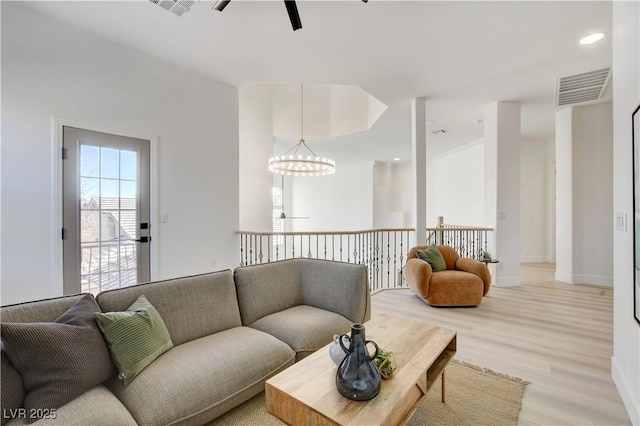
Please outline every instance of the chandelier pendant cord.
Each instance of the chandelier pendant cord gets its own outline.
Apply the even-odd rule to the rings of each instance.
[[[304,138],[304,85],[301,83],[300,96],[301,111],[300,124],[301,130],[299,142],[280,156],[272,157],[269,160],[269,168],[270,172],[293,175],[304,175],[308,176],[315,175],[325,175],[335,173],[335,161],[325,158],[319,158],[311,148],[307,144]],[[304,158],[298,153],[303,146],[311,155]]]
[[[300,140],[296,145],[292,147],[284,153],[283,154],[284,157],[292,151],[295,150],[292,154],[294,156],[298,154],[299,149],[303,146],[315,157],[317,157],[317,156],[314,152],[306,143],[304,139],[300,139]]]
[[[297,155],[300,148],[303,146],[315,157],[317,157],[314,151],[310,149],[310,147],[306,144],[303,134],[304,136],[304,86],[305,85],[301,84],[300,96],[301,100],[300,102],[301,106],[301,127],[299,143],[294,146],[285,152],[283,155],[286,155],[295,149],[292,155]]]

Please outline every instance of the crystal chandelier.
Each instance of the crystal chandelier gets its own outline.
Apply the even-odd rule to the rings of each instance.
[[[301,136],[297,144],[280,156],[271,157],[269,160],[269,171],[285,175],[304,176],[311,176],[326,175],[335,173],[335,162],[330,159],[318,157],[308,146],[303,136],[303,85],[301,85]]]

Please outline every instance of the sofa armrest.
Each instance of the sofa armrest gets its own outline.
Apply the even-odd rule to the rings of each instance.
[[[366,266],[333,261],[312,259],[301,259],[302,277],[302,289],[303,303],[308,305],[335,312],[347,318],[353,323],[363,323],[371,318],[371,308],[370,293],[367,270]]]
[[[488,268],[486,264],[477,260],[469,258],[459,258],[456,262],[456,269],[462,271],[469,272],[474,274],[481,278],[484,284],[484,289],[483,296],[487,294],[490,288],[491,284],[491,276]]]
[[[420,297],[426,299],[429,292],[429,283],[433,272],[430,264],[422,259],[416,258],[411,258],[407,260],[405,268],[407,282],[412,291]]]

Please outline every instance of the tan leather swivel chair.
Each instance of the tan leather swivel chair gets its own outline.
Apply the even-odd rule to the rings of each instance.
[[[437,248],[444,258],[447,269],[439,272],[433,272],[431,265],[426,261],[417,257],[416,250],[425,250],[428,246],[420,246],[412,248],[409,252],[405,269],[407,282],[412,291],[429,305],[436,306],[475,306],[480,304],[483,298],[489,291],[491,284],[491,275],[485,263],[469,258],[461,258],[455,249],[448,246],[438,245]]]

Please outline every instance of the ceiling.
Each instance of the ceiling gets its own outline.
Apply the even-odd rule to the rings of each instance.
[[[525,137],[548,138],[554,134],[554,102],[556,78],[611,66],[611,3],[591,1],[383,1],[379,0],[297,1],[303,29],[293,32],[282,1],[255,1],[233,0],[223,12],[212,10],[213,2],[197,1],[186,14],[179,17],[145,0],[133,1],[54,1],[24,2],[27,6],[149,54],[237,87],[254,82],[351,84],[359,86],[390,107],[368,131],[330,139],[311,140],[315,151],[342,161],[391,161],[395,156],[406,162],[411,156],[411,98],[427,97],[428,153],[434,155],[481,138],[484,106],[495,101],[514,101],[522,104],[522,132]],[[596,31],[606,33],[602,41],[585,47],[578,44],[579,38]],[[435,135],[431,131],[444,128],[448,133]]]

